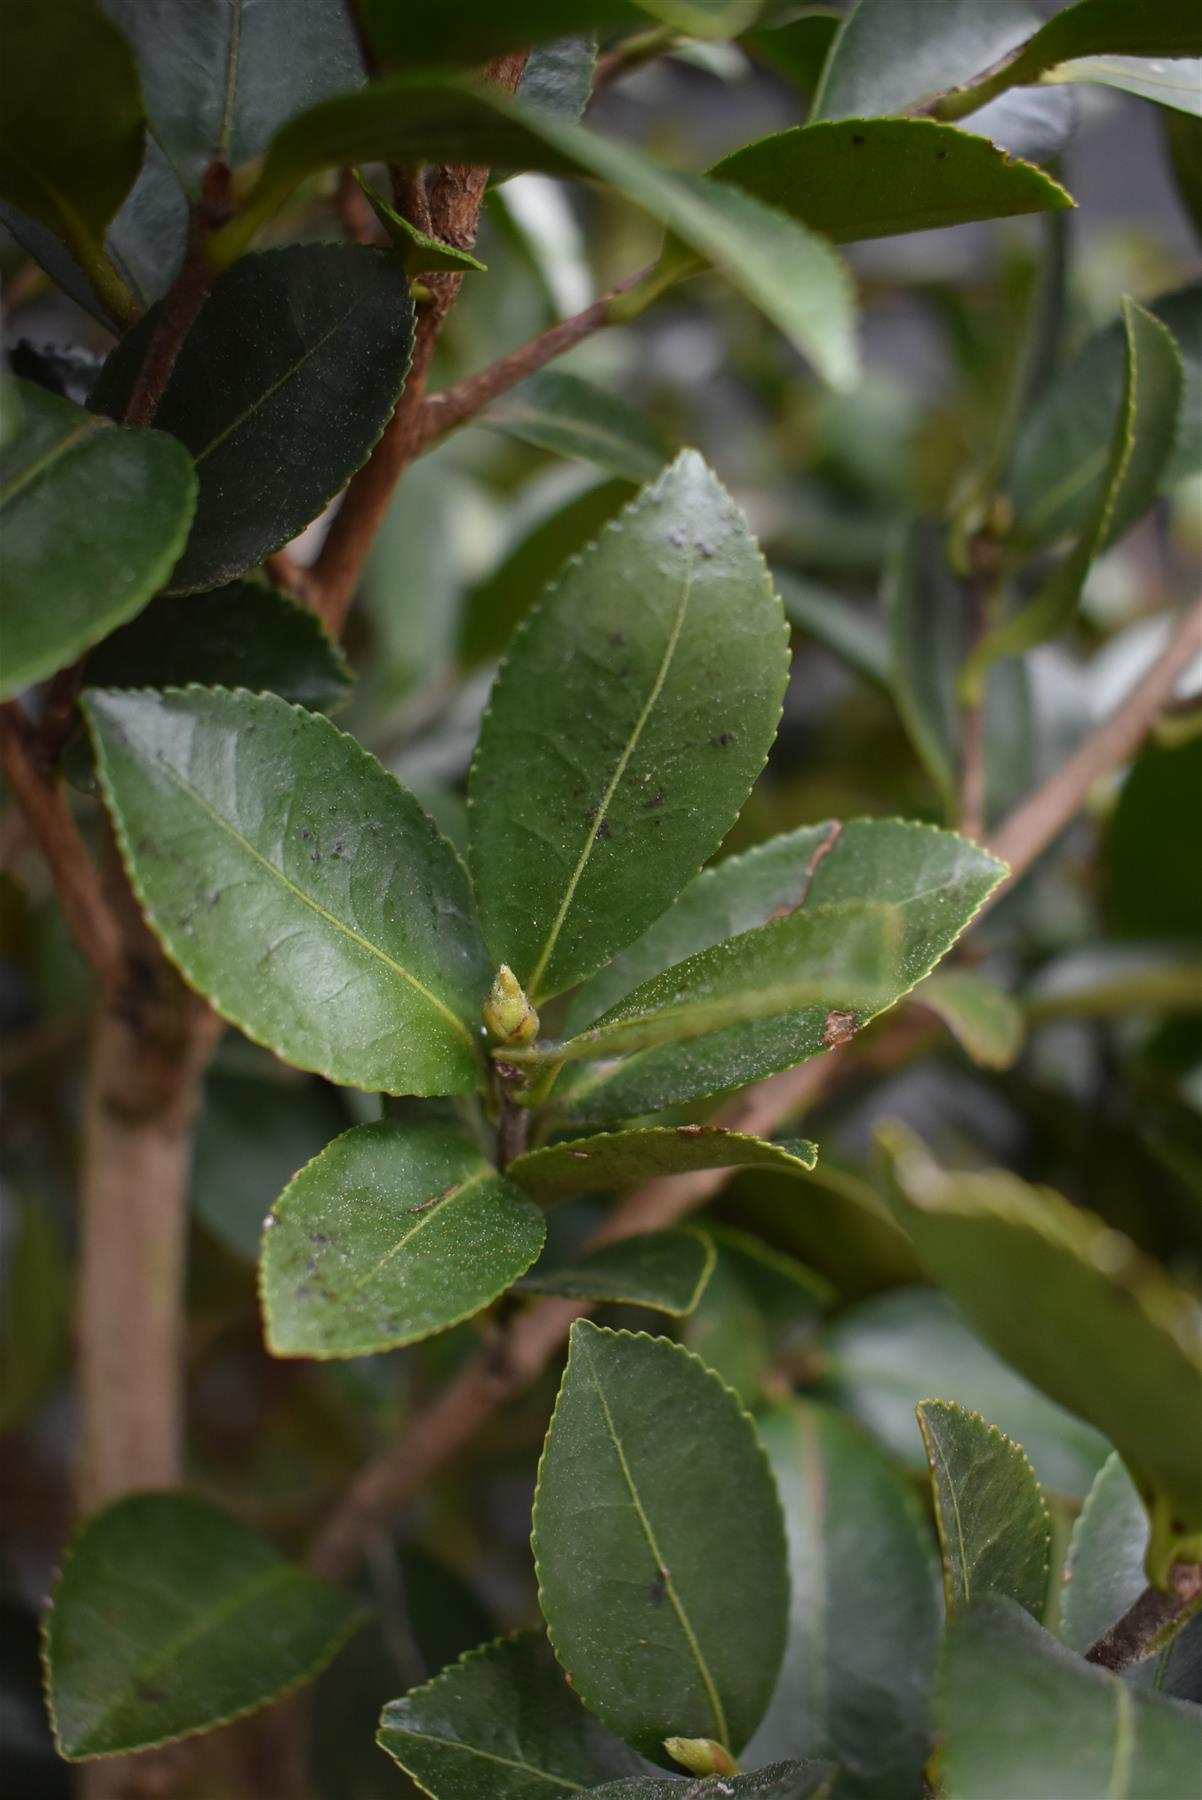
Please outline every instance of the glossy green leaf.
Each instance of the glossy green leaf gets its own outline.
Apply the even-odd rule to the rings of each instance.
[[[1195,58],[1152,60],[1143,57],[1111,56],[1085,58],[1061,64],[1048,72],[1043,79],[1051,82],[1099,84],[1126,92],[1196,117],[1202,117],[1202,60]]]
[[[8,697],[72,661],[105,634],[137,613],[169,576],[186,539],[196,502],[196,479],[188,453],[164,432],[112,427],[81,408],[27,381],[13,384],[21,408],[19,426],[0,452],[0,526],[4,547],[4,580],[0,611],[3,657],[0,697]]]
[[[935,965],[1002,877],[1003,867],[986,852],[956,835],[898,821],[851,821],[835,836],[831,823],[785,835],[707,871],[688,888],[671,911],[581,993],[569,1017],[569,1028],[580,1032],[595,1022],[598,999],[614,1010],[610,996],[633,979],[644,983],[671,964],[764,924],[782,909],[818,907],[867,902],[890,907],[898,916],[902,943],[890,999],[897,999]],[[740,1025],[684,1045],[666,1045],[614,1066],[601,1065],[561,1078],[554,1103],[572,1119],[595,1123],[637,1116],[681,1100],[736,1087],[798,1063],[822,1050],[829,1008],[805,1007],[793,1012]]]
[[[764,1414],[759,1424],[785,1509],[791,1594],[788,1648],[770,1709],[747,1754],[746,1762],[797,1756],[828,1758],[841,1768],[838,1791],[861,1800],[917,1800],[928,1746],[929,1689],[940,1625],[934,1558],[929,1534],[903,1479],[849,1421],[827,1408],[790,1401]]]
[[[426,1685],[385,1706],[376,1741],[429,1794],[443,1800],[520,1800],[557,1791],[578,1792],[614,1778],[646,1770],[646,1762],[598,1723],[574,1696],[540,1635],[528,1631],[472,1650]]]
[[[590,463],[612,475],[637,484],[654,479],[670,456],[669,447],[638,410],[611,392],[572,374],[546,369],[530,377],[496,401],[478,416],[478,422],[496,427],[511,436],[556,454]]]
[[[995,0],[984,6],[977,0],[860,0],[848,13],[827,60],[812,109],[815,121],[895,114],[977,76],[1030,34],[1038,22],[1025,0]]]
[[[93,0],[7,0],[0,43],[0,196],[62,239],[89,275],[104,282],[106,266],[102,246],[105,230],[138,176],[143,157],[145,119],[135,60],[125,39]],[[73,64],[87,79],[64,80],[63,45],[69,44]],[[108,280],[121,293],[120,285],[109,269]]]
[[[1016,1601],[1037,1619],[1042,1617],[1048,1582],[1051,1535],[1050,1519],[1032,1466],[1021,1447],[977,1414],[945,1401],[928,1399],[917,1406],[917,1418],[928,1456],[933,1502],[942,1555],[945,1599],[949,1618],[986,1594],[998,1594]]]
[[[338,1137],[296,1175],[274,1205],[264,1225],[260,1286],[267,1346],[277,1356],[341,1357],[373,1354],[424,1338],[476,1313],[530,1268],[542,1247],[546,1228],[539,1210],[488,1163],[476,1146],[438,1122],[421,1125],[384,1120],[358,1126]]]
[[[690,1791],[701,1800],[706,1796],[753,1796],[760,1800],[829,1800],[834,1772],[828,1763],[788,1761],[771,1764],[746,1774],[685,1787],[679,1778],[656,1777],[628,1779],[606,1784],[590,1791],[599,1800],[681,1800]]]
[[[314,108],[291,121],[271,142],[258,182],[241,213],[212,240],[211,253],[224,264],[234,260],[299,181],[316,169],[379,160],[400,164],[457,161],[507,169],[520,168],[606,181],[666,225],[690,252],[718,268],[789,337],[833,386],[849,386],[857,371],[851,285],[843,265],[826,246],[780,212],[702,176],[669,171],[628,146],[564,121],[544,109],[522,107],[493,88],[480,87],[453,76],[394,77]],[[655,283],[635,302],[628,295],[614,313],[639,308],[656,290]]]
[[[319,1582],[237,1521],[206,1503],[181,1493],[133,1495],[90,1517],[73,1540],[57,1580],[45,1631],[48,1700],[59,1751],[71,1761],[114,1755],[204,1731],[257,1708],[316,1675],[363,1616],[355,1598]]]
[[[774,571],[774,578],[791,625],[830,651],[858,674],[880,686],[886,686],[889,676],[889,653],[883,632],[859,609],[849,603],[842,595],[780,571]]]
[[[803,1139],[774,1143],[714,1125],[688,1124],[676,1127],[651,1127],[561,1141],[521,1154],[508,1165],[507,1176],[543,1205],[572,1194],[596,1191],[619,1191],[651,1178],[699,1169],[751,1166],[775,1167],[800,1174],[813,1169],[817,1156],[817,1146]]]
[[[563,1265],[536,1269],[519,1283],[519,1291],[556,1295],[572,1299],[634,1305],[680,1317],[693,1312],[712,1274],[716,1254],[708,1238],[697,1230],[679,1229],[651,1233],[610,1244]]]
[[[1058,12],[1030,37],[1010,60],[946,96],[933,109],[940,118],[960,118],[1013,86],[1031,83],[1068,60],[1116,54],[1140,57],[1167,58],[1202,55],[1202,24],[1191,0],[1159,0],[1156,6],[1131,5],[1128,0],[1079,0],[1077,4]]]
[[[393,248],[400,256],[406,272],[411,275],[432,271],[447,271],[455,273],[486,272],[486,266],[468,252],[430,237],[398,212],[356,171],[356,179],[382,226]]]
[[[935,973],[916,990],[914,999],[942,1019],[974,1062],[985,1068],[1004,1069],[1011,1067],[1021,1052],[1026,1030],[1023,1009],[1010,995],[975,970],[957,969]]]
[[[352,679],[341,648],[325,633],[315,615],[282,592],[256,582],[242,581],[203,594],[155,599],[136,620],[111,634],[88,658],[85,685],[112,688],[185,686],[190,683],[274,693],[316,711],[331,708],[346,698]]]
[[[171,592],[190,592],[227,582],[287,543],[318,514],[366,459],[390,417],[403,385],[412,345],[413,313],[405,272],[387,252],[354,245],[295,245],[245,258],[218,280],[181,350],[156,413],[156,425],[178,437],[191,452],[201,481],[193,532],[172,577]],[[107,362],[90,402],[95,410],[116,413],[123,405],[154,325],[153,313],[122,340]],[[280,457],[279,444],[304,445],[304,456]]]
[[[746,1232],[726,1226],[706,1225],[717,1251],[717,1263],[706,1287],[682,1329],[682,1340],[739,1395],[748,1410],[757,1408],[774,1387],[779,1398],[778,1358],[811,1336],[821,1316],[835,1296],[831,1286],[801,1262]]]
[[[1046,1188],[1033,1188],[1007,1173],[945,1174],[902,1126],[889,1125],[878,1133],[890,1181],[890,1202],[932,1273],[996,1350],[1045,1392],[1097,1426],[1123,1455],[1149,1503],[1153,1523],[1148,1572],[1161,1576],[1175,1545],[1202,1533],[1202,1481],[1192,1429],[1202,1403],[1202,1308],[1118,1231]]]
[[[606,34],[647,28],[650,15],[631,0],[517,0],[501,9],[491,0],[458,0],[445,6],[398,10],[391,0],[361,0],[360,11],[367,38],[384,64],[416,66],[441,63],[477,64],[587,26]]]
[[[1005,157],[989,140],[927,120],[861,118],[787,129],[730,153],[708,172],[715,181],[732,184],[838,243],[1072,206],[1072,199],[1059,184],[1031,164]]]
[[[1180,1800],[1195,1791],[1202,1754],[1202,1714],[1179,1703],[1135,1691],[1114,1676],[1081,1661],[1014,1604],[994,1596],[953,1623],[945,1643],[937,1685],[936,1717],[943,1739],[937,1766],[947,1800],[1088,1800]]]
[[[295,1065],[374,1091],[444,1093],[467,1091],[478,1080],[478,1009],[491,975],[477,935],[466,874],[453,850],[413,799],[355,743],[318,715],[306,714],[275,697],[190,689],[162,694],[92,691],[85,701],[105,793],[127,868],[153,928],[173,961],[224,1017]]]
[[[786,677],[784,616],[743,518],[696,453],[686,452],[636,499],[545,595],[519,635],[493,689],[471,775],[471,865],[483,927],[496,961],[510,964],[535,1003],[589,975],[664,910],[717,846],[737,816],[774,736]]]
[[[1044,1489],[1076,1500],[1086,1495],[1109,1450],[1105,1440],[1093,1429],[1047,1399],[975,1337],[949,1299],[937,1291],[913,1287],[877,1295],[844,1312],[828,1326],[822,1342],[827,1366],[818,1392],[852,1417],[896,1458],[917,1473],[928,1467],[914,1425],[914,1409],[925,1396],[935,1393],[996,1422],[1029,1456]]]
[[[987,634],[970,657],[966,673],[970,679],[999,657],[1017,654],[1061,631],[1071,618],[1095,557],[1145,511],[1157,494],[1174,442],[1183,383],[1182,361],[1171,334],[1158,319],[1130,300],[1123,300],[1123,317],[1127,347],[1123,390],[1103,462],[1101,485],[1074,547],[1030,603],[1016,615]]]
[[[1147,1512],[1117,1452],[1104,1463],[1073,1527],[1065,1567],[1059,1618],[1060,1634],[1069,1647],[1083,1656],[1136,1602],[1146,1587],[1145,1561],[1149,1534]],[[1122,1672],[1127,1682],[1178,1698],[1199,1699],[1198,1677],[1202,1663],[1202,1620],[1195,1619],[1174,1635],[1169,1642]]]
[[[235,168],[262,155],[275,131],[296,113],[332,95],[354,88],[363,80],[363,64],[353,17],[341,0],[256,0],[256,4],[198,5],[192,0],[104,0],[105,8],[136,51],[150,128],[171,160],[189,194],[199,195],[204,170],[213,159]]]
[[[642,1754],[665,1764],[662,1741],[667,1735],[709,1736],[737,1754],[760,1718],[776,1677],[784,1642],[787,1602],[784,1530],[772,1478],[750,1421],[727,1389],[685,1350],[665,1340],[604,1331],[582,1320],[572,1328],[569,1358],[540,1466],[532,1530],[541,1604],[553,1646],[580,1699]]]

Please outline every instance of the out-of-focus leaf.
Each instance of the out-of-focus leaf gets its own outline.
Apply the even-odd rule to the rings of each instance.
[[[356,172],[356,179],[395,250],[400,256],[406,272],[411,275],[433,271],[446,271],[455,273],[486,272],[486,266],[466,251],[432,238],[391,207],[383,197]]]
[[[1179,198],[1193,223],[1196,237],[1202,238],[1202,122],[1173,109],[1162,114],[1162,126]],[[1187,360],[1187,383],[1191,368]]]
[[[519,1155],[508,1164],[506,1176],[544,1206],[569,1194],[597,1191],[618,1191],[655,1177],[699,1169],[755,1166],[772,1167],[802,1174],[814,1168],[818,1146],[801,1139],[771,1142],[713,1125],[692,1125],[674,1127],[650,1127],[562,1141]]]
[[[605,1246],[564,1265],[536,1269],[517,1284],[520,1291],[645,1307],[679,1317],[693,1312],[712,1273],[716,1254],[708,1238],[697,1230],[679,1229],[647,1234]]]
[[[749,1234],[729,1227],[709,1226],[717,1252],[717,1262],[707,1286],[683,1328],[682,1340],[737,1393],[749,1410],[759,1407],[769,1389],[779,1353],[792,1347],[789,1340],[809,1336],[834,1294],[828,1284],[803,1264]]]
[[[860,0],[848,13],[826,63],[812,109],[815,120],[873,117],[896,113],[972,79],[1032,33],[1039,21],[1024,0],[1000,0],[983,7],[974,0]]]
[[[938,1770],[948,1800],[998,1800],[1018,1794],[1068,1800],[1181,1800],[1195,1787],[1202,1754],[1202,1719],[1195,1709],[1132,1689],[1118,1678],[1077,1658],[1011,1601],[990,1596],[954,1622],[945,1641],[937,1685],[936,1720],[941,1736]]]
[[[857,1420],[895,1457],[917,1472],[927,1466],[913,1423],[914,1408],[926,1395],[935,1394],[991,1419],[1026,1451],[1045,1490],[1078,1499],[1086,1494],[1109,1449],[1104,1439],[1089,1426],[1056,1406],[975,1338],[947,1296],[929,1289],[907,1288],[874,1297],[841,1314],[827,1327],[823,1340],[827,1366],[818,1393]]]
[[[1021,1052],[1025,1034],[1024,1009],[1002,989],[974,970],[958,969],[938,972],[919,986],[914,995],[916,1002],[936,1013],[950,1029],[973,1061],[984,1068],[1003,1069],[1011,1067]]]
[[[1187,941],[1197,937],[1202,916],[1202,871],[1198,858],[1182,853],[1181,824],[1191,815],[1202,780],[1202,739],[1173,750],[1153,745],[1144,750],[1123,785],[1108,833],[1109,907],[1115,929],[1124,937],[1152,939],[1165,938]]]
[[[812,582],[774,570],[774,579],[791,624],[830,651],[854,671],[879,686],[887,686],[889,678],[889,652],[884,632],[838,594],[825,589]]]
[[[313,710],[330,709],[346,698],[352,680],[342,650],[325,632],[314,614],[280,591],[255,582],[241,581],[203,594],[155,599],[134,621],[108,636],[89,656],[84,680],[87,686],[123,688],[182,686],[190,683],[272,693]]]
[[[363,66],[353,17],[340,0],[257,0],[252,6],[197,4],[192,0],[104,0],[105,8],[135,50],[150,128],[173,164],[188,194],[198,196],[205,169],[214,159],[234,168],[261,155],[277,129],[297,112],[363,81]]]
[[[72,1543],[56,1584],[45,1636],[48,1700],[59,1750],[71,1761],[114,1755],[176,1740],[254,1710],[317,1674],[363,1615],[358,1601],[287,1561],[259,1536],[207,1503],[181,1493],[132,1495],[88,1519]]]
[[[694,1784],[694,1789],[701,1795],[755,1796],[757,1800],[827,1800],[832,1792],[833,1769],[829,1763],[808,1761],[804,1764],[796,1761],[774,1763],[740,1776],[724,1776],[705,1785]],[[621,1780],[592,1790],[595,1800],[680,1800],[687,1791],[679,1777],[660,1777]]]
[[[595,465],[603,471],[636,484],[653,480],[670,456],[669,447],[638,410],[614,394],[580,377],[555,370],[543,370],[530,377],[489,406],[476,420],[545,450]]]
[[[607,35],[648,28],[651,12],[628,0],[517,0],[501,9],[490,0],[459,0],[453,5],[398,11],[391,0],[361,0],[360,12],[366,37],[384,65],[417,66],[442,63],[481,64],[508,52],[562,37],[565,32],[590,27]]]
[[[496,961],[510,964],[535,1003],[582,979],[643,931],[670,903],[718,845],[740,810],[774,736],[786,674],[784,617],[745,521],[698,455],[687,451],[638,497],[546,594],[518,637],[495,685],[472,770],[471,863],[482,924]]]
[[[7,1199],[0,1290],[0,1433],[19,1427],[37,1405],[57,1371],[65,1347],[71,1280],[61,1239],[43,1204],[11,1194]]]
[[[171,592],[191,592],[227,582],[287,543],[323,509],[369,455],[394,408],[404,382],[412,346],[413,310],[405,272],[387,252],[356,245],[296,244],[243,259],[218,280],[180,350],[155,416],[157,427],[178,437],[192,454],[201,480],[192,534],[172,577]],[[106,363],[90,402],[95,411],[120,414],[156,321],[153,313],[123,338]],[[280,443],[304,446],[304,455],[279,455]]]
[[[592,34],[563,37],[535,45],[529,55],[516,92],[518,101],[526,106],[540,108],[574,122],[582,117],[591,95],[597,57],[597,39]]]
[[[788,1647],[770,1709],[748,1750],[748,1762],[794,1756],[829,1758],[841,1768],[838,1791],[861,1800],[917,1800],[928,1746],[929,1689],[939,1630],[935,1566],[930,1538],[904,1481],[848,1420],[824,1407],[793,1401],[764,1414],[759,1425],[785,1508],[791,1593]]]
[[[1042,79],[1056,83],[1094,83],[1117,89],[1197,117],[1202,117],[1202,60],[1195,58],[1152,60],[1137,56],[1112,55],[1084,58],[1060,64],[1047,72]]]
[[[569,1359],[540,1466],[532,1530],[541,1604],[556,1654],[588,1708],[636,1749],[662,1765],[666,1735],[710,1737],[736,1755],[761,1718],[777,1674],[784,1643],[787,1605],[786,1552],[779,1502],[752,1424],[728,1390],[684,1349],[665,1340],[608,1332],[582,1321],[573,1326]]]
[[[197,483],[189,454],[165,432],[114,427],[29,381],[14,384],[20,407],[20,425],[0,453],[0,524],[4,545],[4,577],[0,621],[4,649],[0,696],[8,697],[72,661],[115,626],[133,617],[168,577],[185,543],[196,503]]]
[[[800,1189],[793,1180],[765,1172],[738,1174],[728,1183],[718,1202],[723,1217],[747,1226],[825,1276],[847,1301],[921,1278],[921,1270],[908,1239],[892,1219],[873,1186],[860,1175],[823,1157]]]
[[[490,979],[463,865],[413,798],[352,740],[319,715],[307,714],[277,698],[195,689],[157,694],[91,690],[85,702],[103,786],[130,875],[156,933],[184,976],[249,1036],[301,1067],[375,1092],[467,1092],[479,1078],[477,1011]]]
[[[816,91],[835,36],[841,23],[840,13],[828,7],[806,6],[800,9],[789,7],[784,18],[776,19],[765,9],[755,29],[742,38],[742,47],[797,88],[808,102]]]
[[[940,1171],[920,1142],[898,1124],[879,1129],[893,1208],[930,1270],[992,1345],[1040,1388],[1101,1428],[1124,1457],[1144,1495],[1153,1522],[1147,1562],[1151,1580],[1161,1579],[1170,1560],[1202,1541],[1202,1476],[1192,1426],[1202,1405],[1202,1308],[1120,1233],[1047,1188],[1035,1188],[1000,1170],[976,1175]]]
[[[1051,1537],[1050,1521],[1033,1468],[1020,1447],[977,1414],[940,1399],[921,1402],[916,1411],[930,1465],[932,1494],[942,1553],[945,1598],[950,1618],[987,1593],[1008,1596],[1037,1618],[1042,1617],[1048,1580]]]
[[[1129,1015],[1202,1011],[1202,961],[1183,959],[1174,942],[1130,945],[1114,942],[1063,955],[1042,967],[1021,1001],[1028,1024],[1039,1025],[1065,1018],[1116,1018]]]
[[[537,1207],[487,1163],[477,1147],[439,1123],[421,1125],[383,1120],[355,1127],[335,1140],[291,1180],[265,1220],[260,1279],[267,1345],[274,1355],[326,1358],[368,1355],[421,1339],[473,1315],[528,1270],[542,1248],[546,1227]]]

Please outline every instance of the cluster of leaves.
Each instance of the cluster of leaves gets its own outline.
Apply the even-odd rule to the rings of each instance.
[[[315,0],[237,10],[121,0],[13,0],[0,94],[0,213],[18,245],[116,342],[95,371],[31,352],[0,413],[0,524],[5,534],[2,699],[86,658],[70,777],[105,808],[133,894],[167,958],[241,1035],[210,1080],[194,1187],[214,1284],[245,1337],[245,1257],[257,1255],[262,1342],[309,1384],[281,1430],[298,1438],[311,1502],[528,1295],[623,1309],[575,1326],[533,1493],[533,1596],[489,1606],[447,1571],[472,1535],[463,1480],[431,1497],[432,1566],[407,1543],[359,1593],[329,1587],[208,1499],[143,1493],[87,1519],[62,1564],[44,1638],[56,1741],[69,1760],[119,1755],[210,1730],[331,1668],[316,1693],[334,1720],[330,1793],[402,1792],[395,1769],[359,1775],[346,1725],[378,1744],[436,1800],[582,1790],[657,1800],[714,1775],[712,1792],[905,1800],[929,1777],[952,1800],[1046,1790],[1180,1800],[1197,1780],[1200,1626],[1180,1618],[1121,1679],[1083,1659],[1145,1587],[1202,1558],[1196,1140],[1179,1123],[1197,1035],[1165,1033],[1136,1073],[1159,1085],[1127,1157],[1188,1198],[1149,1221],[1115,1209],[1072,1142],[1074,1202],[964,1156],[946,1094],[1010,1070],[1009,1106],[1086,1112],[1018,1059],[1063,1018],[1197,1010],[1196,894],[1146,876],[1196,771],[1198,738],[1152,749],[1129,778],[1111,832],[1113,907],[1142,954],[1080,970],[1042,955],[1066,930],[1035,915],[1030,960],[934,971],[1007,874],[971,836],[867,806],[957,819],[974,718],[984,720],[982,828],[1034,780],[1035,648],[1072,627],[1097,560],[1201,463],[1202,285],[1122,305],[1065,358],[1062,152],[1078,85],[1109,84],[1174,109],[1182,190],[1197,202],[1199,23],[1193,6],[1083,0],[1040,26],[1022,4],[932,3],[862,0],[847,13],[747,0],[608,0],[405,8]],[[653,263],[607,306],[616,328],[689,299],[685,278],[716,268],[789,347],[730,339],[786,461],[792,410],[835,447],[794,486],[802,527],[767,529],[774,569],[709,463],[592,379],[543,371],[494,403],[458,465],[440,453],[405,479],[362,588],[369,645],[349,736],[324,715],[350,698],[348,661],[264,565],[321,514],[371,455],[404,388],[429,273],[465,275],[442,355],[449,375],[547,299],[500,183],[486,209],[486,262],[421,231],[382,198],[372,170],[452,162],[587,181],[653,222]],[[862,368],[853,279],[836,245],[1040,213],[1049,253],[1025,281],[1022,350],[1000,354],[953,294],[938,296],[965,346],[967,455],[923,485],[881,475],[872,411],[837,446]],[[809,117],[685,174],[580,118],[597,62],[589,26],[619,67],[732,39],[805,95]],[[835,1146],[726,1129],[717,1100],[824,1053],[912,994],[964,1047],[925,1136],[829,1114]],[[888,694],[886,755],[865,726],[857,771],[791,785],[790,642],[834,656],[865,706]],[[32,1375],[2,1417],[24,1424],[57,1373],[61,1247],[38,1204],[25,1204],[13,1269]],[[701,1169],[740,1170],[703,1223],[607,1240],[595,1197]],[[216,276],[173,362],[150,428],[130,420],[185,260],[199,253]],[[489,487],[518,522],[489,569],[450,569],[455,501]],[[356,169],[385,242],[309,242],[327,220],[330,171]],[[523,515],[506,457],[600,471]],[[295,1535],[289,1510],[198,1445],[208,1487]],[[532,1469],[546,1407],[495,1452],[490,1507]],[[231,170],[227,220],[189,250],[214,165]],[[469,71],[535,44],[513,99]],[[399,1652],[381,1625],[401,1571],[416,1643]],[[858,610],[840,582],[879,573],[882,611]],[[291,1490],[296,1446],[274,1444],[269,1481]],[[92,73],[86,91],[63,83],[62,36]],[[265,1078],[256,1045],[315,1080]]]

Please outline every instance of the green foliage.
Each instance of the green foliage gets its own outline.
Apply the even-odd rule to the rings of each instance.
[[[636,1238],[599,1248],[574,1263],[538,1269],[523,1278],[520,1291],[644,1307],[677,1316],[690,1314],[700,1301],[714,1268],[715,1252],[711,1241],[701,1232],[687,1229],[644,1234]]]
[[[930,1466],[932,1491],[942,1553],[946,1607],[950,1619],[986,1594],[997,1594],[1015,1601],[1038,1619],[1042,1616],[1046,1594],[1051,1533],[1049,1519],[1032,1466],[1020,1447],[976,1414],[942,1401],[925,1401],[916,1410]]]
[[[538,1201],[544,1204],[571,1194],[624,1187],[657,1176],[697,1169],[751,1166],[775,1167],[801,1173],[814,1169],[818,1147],[802,1139],[774,1144],[720,1127],[695,1125],[652,1127],[561,1141],[518,1156],[508,1167],[508,1176]]]

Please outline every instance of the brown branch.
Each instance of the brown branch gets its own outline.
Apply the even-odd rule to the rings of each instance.
[[[1169,1591],[1150,1586],[1144,1590],[1130,1608],[1086,1653],[1086,1660],[1116,1673],[1142,1660],[1159,1649],[1175,1635],[1175,1630],[1202,1606],[1202,1565],[1175,1563],[1169,1571]]]
[[[1011,866],[1011,876],[992,898],[991,904],[1017,880],[1055,839],[1083,805],[1096,781],[1129,759],[1152,728],[1185,669],[1202,650],[1202,596],[1184,611],[1164,651],[1113,714],[1092,731],[1047,782],[1012,812],[995,833],[989,848]]]
[[[158,313],[124,413],[125,424],[144,427],[152,424],[181,348],[204,303],[216,274],[205,253],[206,241],[228,217],[229,168],[213,162],[204,173],[200,203],[192,214],[185,259]]]
[[[46,861],[64,917],[81,952],[106,992],[117,991],[123,966],[120,929],[104,895],[96,866],[90,857],[62,787],[46,770],[37,734],[19,706],[11,701],[0,708],[0,765],[30,830]]]

